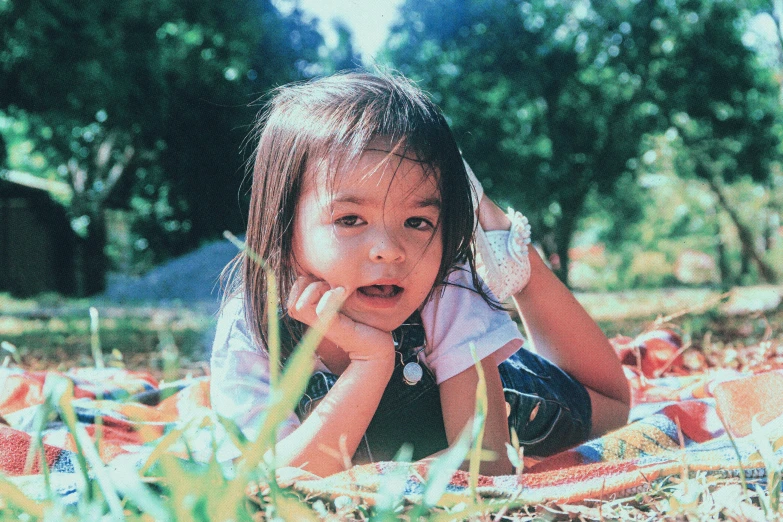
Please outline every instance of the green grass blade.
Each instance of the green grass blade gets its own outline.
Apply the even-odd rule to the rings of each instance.
[[[7,480],[4,476],[0,475],[0,498],[12,505],[16,506],[29,516],[39,518],[43,518],[45,513],[52,502],[46,502],[42,503],[27,497],[24,492],[11,482]],[[51,495],[51,489],[49,486],[49,492]],[[20,516],[19,520],[23,520]]]
[[[742,488],[747,500],[747,493],[748,489],[745,471],[743,466],[740,452],[736,442],[730,432],[722,417],[718,416],[725,430],[727,436],[731,444],[737,459],[737,460]],[[748,499],[749,503],[751,501]]]
[[[379,499],[375,506],[376,510],[373,520],[395,519],[395,510],[403,500],[403,494],[409,472],[408,468],[404,466],[400,466],[399,468],[384,476],[378,491]],[[413,455],[413,447],[409,444],[404,444],[400,449],[393,459],[395,462],[406,463],[410,463]]]
[[[478,376],[475,404],[475,412],[473,424],[473,447],[471,451],[469,468],[471,496],[475,499],[477,498],[477,490],[482,450],[482,446],[485,428],[488,404],[486,382],[485,375],[481,363],[476,354],[475,344],[471,342],[469,346],[470,350]]]
[[[268,349],[270,357],[270,378],[271,384],[266,410],[262,418],[260,431],[256,441],[245,446],[242,457],[237,467],[237,477],[228,487],[223,503],[233,505],[241,499],[248,479],[258,472],[259,463],[265,461],[266,479],[270,485],[274,507],[279,510],[278,501],[285,502],[276,484],[275,473],[276,460],[274,450],[277,438],[277,428],[293,411],[304,392],[314,367],[314,355],[327,327],[332,321],[338,312],[342,303],[334,303],[324,311],[315,324],[307,330],[289,358],[281,375],[277,375],[280,364],[280,347],[279,324],[277,313],[279,306],[278,285],[273,273],[259,256],[229,232],[223,234],[228,239],[251,259],[264,269],[267,282],[267,293]]]
[[[765,430],[758,421],[757,416],[753,416],[751,423],[752,435],[767,472],[768,507],[772,513],[776,513],[779,506],[780,492],[780,486],[779,481],[781,470],[781,462],[775,455],[773,447]]]
[[[50,472],[46,458],[44,442],[43,441],[43,432],[45,428],[49,414],[52,408],[50,401],[45,400],[39,407],[36,413],[34,434],[31,438],[25,465],[25,472],[31,472],[35,459],[35,454],[39,452],[40,467],[44,480],[44,486],[51,499],[54,494],[51,485]]]
[[[752,435],[756,446],[768,472],[773,472],[777,470],[779,466],[779,462],[774,453],[774,451],[764,429],[757,420],[757,416],[754,416],[751,420]]]
[[[17,365],[21,365],[22,363],[21,357],[17,348],[15,345],[7,341],[2,341],[0,344],[0,348],[10,353],[13,359]]]
[[[428,472],[428,477],[425,487],[423,497],[423,505],[428,508],[436,505],[445,492],[448,485],[454,473],[462,464],[465,460],[471,448],[472,436],[472,430],[470,426],[466,426],[455,443],[447,450],[430,464]]]
[[[321,520],[313,510],[305,503],[285,495],[280,495],[275,505],[275,517],[269,517],[273,520],[283,519],[283,521],[310,522],[317,522]]]
[[[64,386],[60,385],[55,388],[55,393],[59,392],[58,404],[63,420],[71,433],[77,447],[78,457],[83,464],[85,476],[87,472],[87,463],[91,466],[98,486],[102,492],[111,512],[116,519],[120,520],[124,518],[122,507],[116,490],[110,478],[95,446],[83,426],[77,423],[76,415],[72,405],[73,397],[73,385],[71,381],[60,377],[59,379],[64,382]]]
[[[101,346],[99,330],[99,313],[96,307],[89,307],[91,339],[91,348],[92,356],[94,361],[95,367],[101,369],[105,367]]]
[[[328,324],[332,321],[342,303],[338,303],[325,310],[314,326],[308,329],[290,357],[283,372],[277,389],[272,389],[258,440],[256,442],[255,447],[251,445],[251,454],[255,454],[254,465],[261,461],[263,452],[257,453],[256,450],[266,450],[263,445],[268,444],[273,430],[291,414],[304,392],[307,384],[314,368],[314,355]]]
[[[148,471],[166,452],[175,442],[181,438],[183,434],[190,424],[189,421],[184,427],[173,429],[162,438],[160,440],[152,451],[139,471],[140,476],[145,475]]]
[[[167,329],[161,329],[158,331],[159,343],[159,347],[163,364],[163,382],[168,383],[173,382],[179,379],[180,360],[180,356],[176,341],[171,331]],[[167,387],[161,390],[161,401],[176,393],[176,388]]]
[[[76,423],[76,417],[70,403],[73,399],[73,383],[69,380],[61,376],[54,374],[50,374],[46,379],[44,383],[44,395],[49,404],[57,406],[66,425],[74,436],[76,462],[74,463],[82,477],[85,486],[86,501],[91,501],[93,497],[93,483],[90,479],[88,472],[88,465],[81,446],[81,441],[75,436],[72,428]],[[62,408],[63,403],[68,407]]]
[[[417,516],[423,516],[426,510],[436,505],[443,495],[454,473],[470,454],[470,462],[469,467],[471,495],[475,500],[478,480],[478,473],[481,459],[483,454],[481,446],[483,437],[487,406],[486,381],[484,373],[475,351],[475,346],[472,342],[470,346],[472,356],[477,369],[478,381],[476,396],[475,415],[462,432],[456,442],[446,451],[431,463],[421,505],[416,507],[411,514],[411,519],[415,520]]]
[[[189,509],[198,501],[196,491],[195,491],[200,483],[200,477],[195,473],[184,468],[178,458],[170,454],[162,454],[158,461],[161,471],[161,477],[166,479],[164,483],[168,489],[168,506],[173,513],[174,520],[180,521],[195,520]]]
[[[228,231],[224,231],[223,235],[241,251],[264,270],[265,274],[267,289],[267,305],[268,349],[270,361],[270,382],[273,389],[276,385],[279,378],[280,362],[280,350],[279,319],[278,315],[279,305],[279,290],[276,277],[274,273],[263,259],[243,242]]]
[[[165,504],[159,495],[152,492],[150,488],[139,478],[138,472],[134,469],[123,469],[112,467],[108,469],[110,478],[124,498],[131,502],[143,512],[152,517],[153,520],[163,522],[174,520],[172,512]]]
[[[239,449],[241,450],[246,447],[249,441],[237,424],[233,420],[218,414],[215,414],[218,423],[223,426],[232,443]]]
[[[272,270],[264,266],[267,288],[267,333],[270,374],[270,389],[275,390],[279,385],[281,361],[280,328],[278,313],[279,303],[277,280]],[[281,495],[276,480],[274,469],[270,469],[268,479],[271,489],[271,496],[273,507],[277,510],[283,508],[279,503]],[[270,439],[271,463],[275,463],[277,459],[275,442],[277,438],[277,425],[271,428]]]
[[[271,389],[266,410],[261,421],[261,427],[257,439],[245,447],[237,468],[236,480],[231,481],[224,495],[225,502],[235,506],[242,499],[248,479],[258,474],[259,465],[265,458],[266,452],[275,445],[277,426],[291,414],[304,392],[314,367],[314,355],[326,329],[338,312],[342,303],[335,303],[323,311],[316,324],[307,330],[289,358],[276,387]],[[270,466],[266,465],[267,478],[274,488],[274,458]]]

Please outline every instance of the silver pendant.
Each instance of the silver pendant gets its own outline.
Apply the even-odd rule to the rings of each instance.
[[[403,369],[403,377],[405,383],[412,386],[417,384],[421,380],[423,376],[423,371],[421,366],[416,362],[410,362],[405,365]]]

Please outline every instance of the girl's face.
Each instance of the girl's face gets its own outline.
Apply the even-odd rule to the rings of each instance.
[[[328,283],[331,288],[344,287],[349,295],[341,311],[355,321],[386,331],[394,330],[423,303],[433,286],[440,266],[443,248],[441,229],[438,225],[441,199],[435,175],[427,176],[419,163],[380,151],[367,150],[355,166],[338,172],[331,188],[326,181],[326,176],[310,173],[298,202],[293,237],[293,251],[298,275],[311,275]]]

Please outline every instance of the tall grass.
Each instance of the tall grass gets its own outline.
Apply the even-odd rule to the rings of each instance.
[[[201,521],[226,520],[251,521],[260,511],[271,520],[321,520],[324,514],[324,503],[308,502],[292,491],[277,485],[275,445],[278,427],[292,412],[303,394],[314,367],[314,354],[328,324],[339,311],[339,303],[324,311],[317,324],[307,331],[283,367],[280,363],[280,340],[277,314],[279,299],[274,273],[236,238],[228,238],[264,267],[269,284],[268,301],[269,351],[271,375],[271,389],[257,440],[248,440],[234,423],[211,412],[184,422],[158,440],[147,441],[153,448],[141,466],[123,467],[115,462],[109,467],[100,458],[98,449],[76,417],[72,404],[74,391],[71,380],[55,374],[48,375],[44,388],[44,402],[37,411],[36,428],[28,455],[28,471],[39,462],[42,495],[32,496],[28,488],[15,485],[13,478],[0,478],[0,513],[3,519],[38,520],[192,520]],[[486,386],[481,367],[472,349],[479,375],[475,417],[454,445],[432,462],[421,503],[407,507],[409,519],[419,520],[446,515],[434,510],[444,497],[451,476],[467,459],[470,463],[470,480],[473,502],[460,510],[463,514],[480,512],[486,509],[476,494],[481,448],[486,412]],[[77,485],[76,502],[67,506],[58,493],[44,456],[43,432],[54,415],[62,419],[74,440],[76,457],[74,479]],[[207,462],[175,457],[171,449],[182,443],[190,452],[188,435],[194,428],[211,430],[214,451],[222,431],[241,452],[232,474],[212,456]],[[374,520],[395,520],[404,507],[401,492],[408,475],[404,470],[384,478],[375,507],[359,506]],[[104,368],[100,342],[97,309],[91,310],[91,354],[97,368]],[[162,335],[160,345],[167,375],[172,375],[177,353],[171,336]],[[411,448],[403,447],[396,458],[403,462],[410,460]]]
[[[159,439],[146,441],[152,449],[141,465],[123,465],[116,459],[108,466],[101,460],[96,444],[77,421],[73,407],[74,385],[67,379],[52,373],[44,385],[44,400],[37,412],[35,429],[27,459],[27,470],[40,466],[36,493],[30,481],[0,476],[0,518],[19,520],[75,520],[204,521],[223,520],[252,521],[262,517],[269,520],[321,520],[334,516],[382,521],[401,519],[439,521],[467,519],[499,520],[507,511],[512,519],[521,502],[510,500],[484,500],[477,494],[480,460],[492,457],[481,449],[487,412],[486,382],[474,348],[470,347],[478,375],[474,417],[453,445],[430,464],[419,501],[408,504],[402,494],[410,472],[403,466],[383,478],[373,506],[345,498],[330,502],[304,498],[295,491],[277,484],[278,466],[274,448],[279,424],[287,419],[302,396],[313,370],[314,354],[327,325],[339,310],[338,304],[325,311],[318,323],[308,330],[283,367],[280,363],[280,339],[277,313],[279,298],[274,274],[243,243],[230,236],[231,240],[267,270],[269,346],[271,389],[258,437],[249,441],[236,424],[210,411],[184,421]],[[55,414],[66,424],[76,446],[73,478],[77,488],[74,503],[66,503],[57,490],[57,477],[47,469],[42,435]],[[755,496],[766,518],[780,517],[781,462],[777,460],[765,432],[754,421],[753,432],[767,469],[767,493],[756,487]],[[161,333],[160,342],[167,378],[176,374],[178,352],[172,336]],[[215,458],[221,437],[226,437],[242,452],[231,472]],[[447,491],[452,475],[468,461],[470,496],[453,496]],[[208,460],[197,460],[192,451],[193,431],[209,430],[213,452]],[[103,364],[97,314],[91,310],[91,352],[97,368]],[[517,434],[512,433],[512,444],[508,446],[508,458],[520,474],[524,466]],[[402,447],[395,460],[407,463],[412,457],[411,447]],[[19,363],[17,351],[9,342],[1,345]],[[605,505],[606,513],[620,513],[617,502]],[[189,458],[175,457],[175,448],[184,446]],[[742,491],[751,488],[742,476]]]

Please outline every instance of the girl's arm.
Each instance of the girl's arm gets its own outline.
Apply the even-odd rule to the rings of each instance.
[[[548,359],[572,376],[586,387],[592,402],[593,435],[597,436],[623,425],[627,422],[630,400],[628,383],[616,354],[605,335],[568,289],[545,264],[534,248],[529,248],[531,270],[530,280],[523,290],[514,295],[513,299],[520,314],[529,338],[536,352]],[[484,195],[479,206],[479,222],[485,230],[508,230],[510,225],[509,217]]]
[[[481,462],[480,473],[484,475],[505,475],[513,473],[513,467],[507,456],[506,445],[510,441],[505,399],[497,363],[492,355],[480,360],[486,382],[488,404],[482,448],[495,452],[495,460]],[[446,380],[439,385],[440,400],[448,443],[452,446],[474,415],[476,390],[478,383],[478,375],[476,367],[472,366],[462,372]],[[470,461],[466,461],[460,469],[467,469]]]
[[[391,334],[354,321],[339,312],[328,328],[318,350],[330,348],[346,355],[349,360],[339,379],[300,426],[276,444],[278,465],[298,466],[322,477],[344,470],[358,446],[376,410],[394,368],[394,346]],[[312,327],[319,315],[331,304],[341,305],[348,293],[344,288],[331,289],[327,283],[310,276],[301,276],[293,286],[287,305],[290,316]]]
[[[376,410],[394,367],[394,357],[370,360],[352,361],[334,385],[300,426],[276,445],[278,465],[297,466],[323,477],[344,470],[358,446]]]

